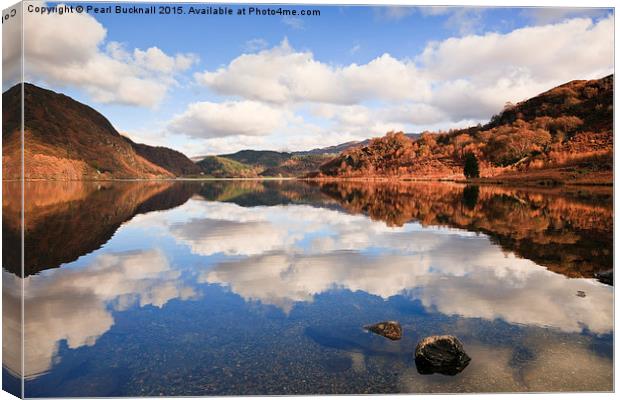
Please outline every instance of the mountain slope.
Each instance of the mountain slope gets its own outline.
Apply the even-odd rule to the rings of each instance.
[[[125,140],[131,145],[138,155],[155,164],[162,167],[177,176],[184,176],[199,175],[202,171],[199,166],[182,153],[175,150],[160,146],[152,146],[133,142],[130,138],[124,137]]]
[[[26,83],[24,87],[24,169],[24,178],[29,179],[74,180],[87,179],[142,178],[165,178],[174,177],[174,173],[140,155],[128,141],[118,133],[107,119],[95,110],[64,95]],[[3,93],[3,179],[17,179],[21,176],[20,159],[20,133],[21,85],[17,85]]]
[[[345,151],[350,150],[356,148],[367,146],[369,144],[371,139],[367,139],[362,141],[352,141],[343,143],[338,145],[321,148],[318,148],[307,151],[301,151],[293,152],[293,154],[298,155],[337,155]],[[421,135],[417,133],[405,133],[405,136],[412,140],[417,140]]]
[[[515,105],[509,104],[486,125],[454,130],[444,133],[424,133],[416,140],[411,140],[402,133],[391,133],[384,137],[371,140],[368,145],[347,150],[338,157],[322,165],[318,173],[311,175],[318,177],[385,177],[462,179],[465,156],[473,154],[480,166],[480,175],[485,178],[580,183],[612,183],[613,139],[613,75],[596,80],[570,82]]]

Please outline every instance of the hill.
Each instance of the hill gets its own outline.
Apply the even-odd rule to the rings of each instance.
[[[334,154],[306,154],[257,150],[243,150],[236,153],[215,156],[197,157],[197,165],[201,168],[203,175],[221,178],[244,177],[300,177],[318,169],[324,163],[333,158]]]
[[[287,152],[267,151],[247,150],[243,150],[232,154],[226,154],[219,156],[225,158],[249,165],[259,165],[265,167],[265,168],[276,167],[287,160],[291,158],[292,154]]]
[[[363,141],[352,141],[343,143],[338,145],[321,148],[318,148],[307,151],[301,151],[295,152],[292,154],[299,155],[337,155],[345,151],[366,146],[369,144],[371,139],[367,139]],[[421,135],[417,133],[404,133],[405,136],[412,140],[417,140]]]
[[[613,74],[602,79],[586,81],[581,80],[569,82],[516,105],[508,104],[500,114],[493,116],[488,124],[444,132],[424,132],[417,140],[410,140],[404,133],[388,133],[385,137],[372,139],[366,146],[346,150],[339,156],[322,165],[312,177],[381,177],[462,179],[465,158],[473,156],[479,165],[480,176],[487,179],[506,180],[520,180],[583,183],[612,183],[613,139]]]
[[[197,165],[203,172],[205,176],[210,177],[220,178],[241,177],[245,178],[252,177],[257,177],[259,172],[255,167],[251,166],[235,160],[220,156],[207,156],[197,163]]]
[[[107,119],[91,107],[78,102],[67,96],[26,83],[24,89],[24,178],[29,179],[72,180],[91,179],[140,178],[172,178],[181,170],[188,168],[187,162],[192,162],[181,154],[172,150],[136,144],[119,134]],[[21,142],[20,137],[21,85],[17,85],[3,93],[3,179],[19,179],[21,175]]]
[[[236,177],[233,172],[240,170],[240,166],[227,168],[221,164],[223,160],[231,160],[243,164],[246,168],[253,169],[258,176],[269,177],[300,177],[317,170],[323,164],[331,160],[342,152],[367,145],[371,139],[361,141],[352,141],[333,146],[318,148],[307,151],[283,152],[264,150],[244,150],[234,153],[215,156],[201,156],[191,158],[201,166],[204,175],[223,177]],[[417,139],[420,134],[404,134],[411,139]],[[216,160],[209,157],[218,157]]]
[[[133,147],[137,154],[153,163],[162,167],[177,176],[184,176],[199,175],[202,171],[199,166],[182,153],[175,150],[160,146],[151,146],[144,144],[135,143],[130,139],[125,137],[124,139]]]

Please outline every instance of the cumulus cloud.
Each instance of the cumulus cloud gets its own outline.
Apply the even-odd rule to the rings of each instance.
[[[114,320],[110,309],[123,310],[134,304],[141,306],[151,305],[161,307],[173,298],[187,299],[195,296],[193,289],[183,285],[179,280],[181,272],[173,270],[164,254],[156,250],[147,250],[116,253],[106,253],[95,258],[92,264],[78,269],[63,268],[24,279],[25,307],[24,335],[25,347],[24,361],[25,367],[24,375],[28,378],[33,378],[49,370],[53,363],[61,340],[66,340],[69,348],[94,345],[97,339],[112,327]],[[21,331],[10,328],[20,322],[19,307],[5,308],[3,328],[3,337],[9,341],[3,341],[4,365],[13,372],[21,371],[21,359],[18,346],[12,347],[10,343],[18,343],[17,335],[21,336]],[[3,270],[4,291],[2,301],[18,305],[22,280]]]
[[[257,51],[262,50],[268,47],[268,43],[265,39],[261,38],[254,38],[247,41],[246,42],[244,48],[246,51],[253,52]]]
[[[489,33],[450,38],[439,42],[429,42],[421,53],[411,59],[398,59],[387,53],[379,56],[365,64],[334,65],[317,60],[312,52],[295,50],[286,39],[278,46],[252,54],[242,54],[223,67],[195,74],[196,81],[221,95],[239,96],[246,99],[282,106],[314,104],[325,108],[329,105],[352,107],[339,109],[345,114],[333,113],[344,126],[353,125],[366,130],[366,137],[374,129],[367,124],[370,119],[381,126],[395,126],[400,123],[410,126],[431,125],[441,122],[451,124],[459,121],[486,120],[495,113],[508,101],[516,102],[538,94],[556,85],[575,79],[597,78],[613,72],[613,19],[609,17],[601,19],[573,18],[559,23],[525,27],[506,33]],[[449,14],[453,17],[474,19],[478,9],[469,10],[464,14],[449,8],[432,8],[434,14]],[[354,120],[346,115],[348,110],[355,113]]]
[[[169,129],[174,132],[183,133],[193,137],[212,138],[241,135],[241,136],[259,136],[269,134],[286,123],[288,113],[281,109],[256,101],[228,101],[220,103],[206,102],[191,103],[185,112],[174,117],[169,124]]]
[[[558,22],[570,18],[580,17],[597,18],[603,17],[609,14],[613,10],[602,8],[584,8],[572,7],[568,8],[554,7],[532,7],[524,10],[522,14],[529,18],[534,22],[538,24],[546,24]]]
[[[235,95],[254,100],[280,104],[299,102],[320,102],[342,104],[354,104],[369,98],[378,99],[407,99],[419,97],[428,91],[427,87],[420,82],[413,63],[401,62],[387,53],[363,65],[352,64],[345,67],[334,66],[315,60],[313,53],[306,51],[295,51],[285,38],[279,46],[253,54],[243,54],[233,60],[225,67],[212,71],[205,71],[195,75],[197,82],[225,95]]]
[[[106,42],[107,30],[93,17],[87,14],[46,14],[28,13],[24,21],[24,56],[28,61],[25,72],[25,79],[57,86],[71,86],[85,91],[97,102],[153,107],[160,103],[170,87],[176,84],[176,74],[189,68],[197,59],[196,55],[186,54],[167,55],[158,47],[151,47],[145,50],[135,49],[128,51],[120,43]],[[19,43],[13,41],[4,47],[3,64],[19,53]]]

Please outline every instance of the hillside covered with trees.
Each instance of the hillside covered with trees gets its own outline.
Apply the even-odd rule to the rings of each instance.
[[[492,117],[488,124],[443,132],[424,132],[418,140],[411,140],[401,132],[390,132],[386,136],[374,139],[366,146],[350,149],[321,166],[318,172],[309,176],[321,178],[338,177],[357,178],[380,177],[463,179],[466,160],[470,163],[469,167],[483,178],[502,180],[520,180],[557,181],[579,183],[612,183],[613,141],[613,74],[602,79],[586,81],[573,81],[550,90],[535,97],[517,104],[507,104],[502,112]],[[477,178],[475,173],[468,178]]]

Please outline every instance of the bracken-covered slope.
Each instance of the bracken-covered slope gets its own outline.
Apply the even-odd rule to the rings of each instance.
[[[129,142],[137,153],[144,158],[153,163],[164,168],[170,172],[177,176],[192,176],[199,175],[202,171],[200,167],[181,152],[161,146],[152,146],[133,142],[128,138],[124,139]]]
[[[613,74],[602,79],[585,81],[581,80],[569,82],[516,105],[508,104],[500,114],[492,117],[489,123],[469,128],[436,133],[424,132],[419,139],[413,141],[401,133],[390,133],[384,137],[371,140],[368,145],[343,152],[340,156],[322,165],[316,177],[389,177],[432,178],[463,178],[464,159],[472,153],[478,161],[481,177],[511,180],[559,181],[578,183],[612,183],[613,137]]]
[[[73,180],[90,179],[139,178],[167,178],[175,176],[177,169],[171,167],[169,161],[158,166],[159,155],[153,156],[147,147],[143,148],[129,141],[118,133],[108,120],[95,110],[64,95],[29,84],[24,83],[24,178],[29,179]],[[21,175],[20,160],[20,111],[21,85],[17,85],[3,93],[3,179],[19,179]],[[173,151],[166,148],[166,153]],[[134,146],[138,146],[138,152]]]

